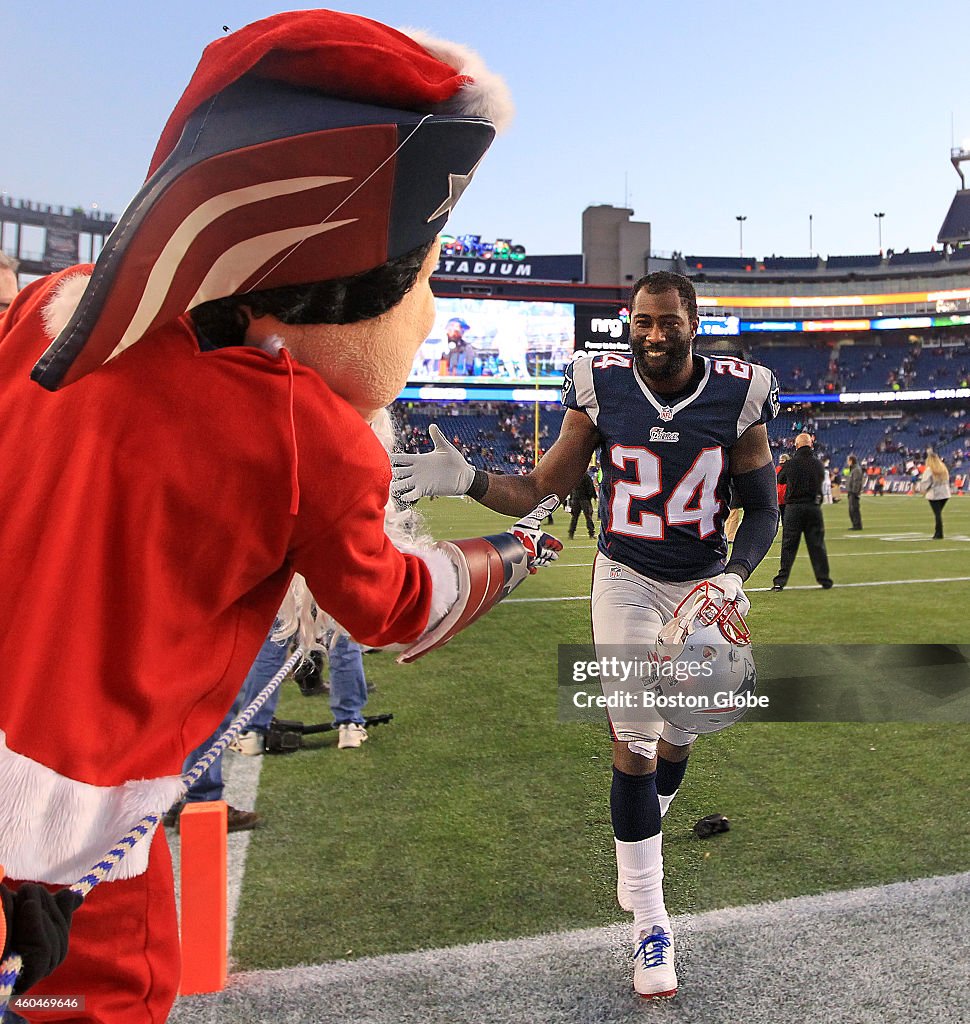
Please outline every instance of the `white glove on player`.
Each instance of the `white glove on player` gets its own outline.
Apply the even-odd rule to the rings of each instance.
[[[738,609],[742,616],[750,610],[750,601],[743,591],[743,580],[734,572],[725,572],[714,578],[711,582],[720,588],[724,593],[724,601],[729,602],[733,601],[737,603]]]
[[[559,507],[560,502],[558,497],[552,494],[543,499],[534,510],[514,524],[507,532],[516,537],[526,548],[529,558],[529,571],[532,575],[539,569],[556,560],[563,549],[563,543],[542,529],[542,522]]]
[[[397,452],[390,455],[392,474],[391,493],[399,501],[413,503],[423,496],[446,496],[465,495],[475,480],[475,468],[467,462],[456,447],[445,437],[436,424],[431,424],[428,433],[434,444],[434,451],[424,454]]]

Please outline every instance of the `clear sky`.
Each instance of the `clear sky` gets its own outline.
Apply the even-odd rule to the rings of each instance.
[[[580,252],[582,210],[593,203],[630,204],[637,219],[652,222],[654,251],[730,255],[739,251],[738,215],[744,215],[745,255],[808,255],[811,213],[814,250],[823,256],[877,251],[877,211],[882,211],[883,248],[930,248],[959,181],[949,162],[952,117],[955,142],[970,141],[970,62],[962,54],[970,37],[970,0],[816,0],[812,4],[775,0],[668,0],[375,2],[345,2],[339,8],[397,25],[415,25],[473,47],[509,82],[519,112],[510,130],[495,143],[448,226],[452,232],[511,238],[533,254]],[[223,32],[291,6],[270,0],[166,0],[160,3],[3,0],[2,15],[3,116],[0,120],[0,190],[11,196],[64,205],[97,205],[118,215],[140,185],[162,125],[184,87],[205,44]]]

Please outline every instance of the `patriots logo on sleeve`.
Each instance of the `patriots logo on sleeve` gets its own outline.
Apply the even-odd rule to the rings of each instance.
[[[773,419],[779,415],[780,409],[780,398],[779,400],[780,388],[776,379],[772,375],[772,386],[769,395],[769,404],[771,412],[771,418]]]
[[[564,370],[564,380],[562,385],[560,398],[561,404],[565,406],[567,403],[567,398],[573,389],[574,385],[573,376],[573,364],[569,363]]]

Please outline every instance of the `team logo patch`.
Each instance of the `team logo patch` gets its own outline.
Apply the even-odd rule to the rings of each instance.
[[[674,414],[670,406],[664,406],[659,409],[659,417],[663,422],[668,423],[672,421]]]
[[[614,565],[609,568],[609,579],[619,579],[621,575],[621,567]]]
[[[669,431],[657,426],[651,428],[649,436],[651,442],[679,442],[679,431]]]

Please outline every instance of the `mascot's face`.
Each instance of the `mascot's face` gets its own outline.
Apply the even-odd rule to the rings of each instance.
[[[288,349],[299,362],[317,372],[333,390],[350,404],[369,422],[378,411],[394,401],[406,383],[417,350],[429,335],[434,322],[435,310],[430,278],[438,262],[440,244],[436,239],[412,288],[395,307],[378,317],[344,325],[285,325],[269,315],[251,321],[250,335],[270,333],[282,337]]]

